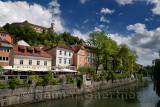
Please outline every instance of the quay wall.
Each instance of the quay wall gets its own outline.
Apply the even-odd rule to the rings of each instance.
[[[15,105],[31,103],[40,102],[48,100],[52,100],[77,95],[88,93],[90,93],[101,90],[105,90],[107,89],[116,87],[133,83],[137,81],[138,80],[134,79],[126,78],[127,79],[122,79],[114,81],[113,83],[110,81],[106,82],[108,81],[93,82],[92,84],[88,85],[84,85],[80,88],[78,88],[76,83],[72,84],[62,84],[56,85],[38,86],[32,86],[34,85],[27,87],[23,87],[17,88],[13,90],[9,88],[1,88],[0,91],[0,105],[1,107]]]

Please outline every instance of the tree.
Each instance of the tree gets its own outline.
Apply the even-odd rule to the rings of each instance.
[[[92,51],[96,56],[94,60],[94,64],[96,67],[96,73],[98,70],[99,65],[101,65],[103,60],[102,59],[102,52],[103,48],[102,43],[102,39],[103,41],[105,37],[105,33],[104,32],[96,31],[98,32],[94,32],[90,33],[89,38],[87,42],[89,46],[90,46]]]
[[[3,66],[1,64],[0,66],[0,74],[2,74],[3,70]]]
[[[152,70],[154,71],[152,71],[153,73],[154,87],[154,89],[159,97],[160,95],[160,77],[159,79],[160,71],[160,59],[155,59],[154,61],[154,65]]]

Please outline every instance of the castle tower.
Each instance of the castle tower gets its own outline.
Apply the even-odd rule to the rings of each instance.
[[[51,28],[54,33],[55,31],[55,29],[54,24],[55,26],[54,21],[56,20],[52,20],[51,24]]]

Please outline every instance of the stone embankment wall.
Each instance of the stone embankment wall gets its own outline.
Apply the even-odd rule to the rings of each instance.
[[[82,86],[82,88],[78,88],[76,84],[65,84],[55,85],[39,86],[35,86],[25,87],[17,88],[13,90],[8,88],[0,89],[0,106],[4,106],[15,105],[29,103],[39,102],[49,100],[61,98],[67,97],[75,95],[83,94],[96,91],[103,90],[110,88],[116,87],[128,84],[130,84],[137,81],[134,79],[132,80],[130,78],[124,79],[114,81],[113,85],[111,81],[108,81],[94,82],[90,85],[86,86]]]

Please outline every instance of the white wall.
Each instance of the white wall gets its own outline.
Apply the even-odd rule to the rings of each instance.
[[[61,48],[57,47],[56,50],[56,66],[59,66],[57,65],[62,66],[69,66],[73,65],[73,55],[74,51],[72,50]],[[65,65],[64,63],[64,59],[65,57],[67,61]],[[60,49],[62,51],[62,55],[59,55]],[[59,62],[59,58],[61,58],[61,65]],[[71,59],[71,64],[69,64],[69,59]],[[66,52],[66,57],[64,54],[65,50]],[[70,51],[71,55],[69,57],[69,53]]]
[[[31,68],[31,70],[33,66],[37,68],[35,69],[51,69],[51,60],[52,58],[38,57],[32,56],[18,55],[14,55],[13,69],[14,68]],[[23,60],[23,65],[20,65],[20,60]],[[32,60],[32,65],[29,65],[29,60]],[[47,66],[44,65],[44,61],[47,61]],[[40,61],[40,65],[37,65],[37,61]]]

